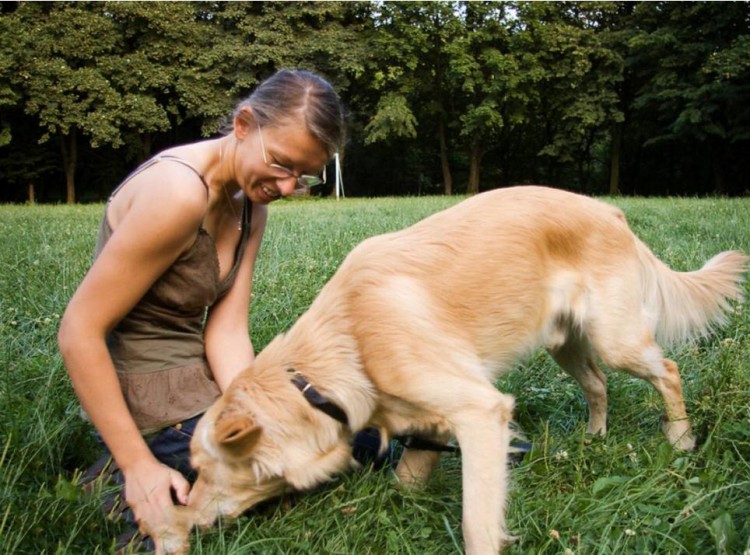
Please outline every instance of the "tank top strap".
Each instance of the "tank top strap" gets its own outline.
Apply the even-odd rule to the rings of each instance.
[[[172,161],[179,163],[187,167],[193,171],[199,178],[204,186],[208,195],[209,191],[209,187],[205,180],[203,175],[189,162],[183,159],[176,156],[165,154],[160,154],[155,157],[157,161],[165,160]]]
[[[130,173],[114,190],[110,195],[108,199],[108,203],[113,198],[122,187],[138,174],[161,161],[171,161],[179,163],[191,169],[200,179],[206,190],[206,194],[209,195],[209,188],[202,174],[189,162],[183,159],[173,155],[163,154],[157,154],[157,155],[143,163]]]

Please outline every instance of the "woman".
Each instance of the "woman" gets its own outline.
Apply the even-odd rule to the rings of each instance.
[[[116,189],[108,201],[98,238],[95,261],[71,300],[62,319],[58,341],[71,381],[83,408],[111,454],[124,487],[124,497],[136,522],[146,521],[157,527],[175,499],[185,505],[189,491],[189,437],[197,420],[242,369],[251,364],[255,355],[247,327],[253,270],[267,218],[267,205],[300,189],[319,183],[326,164],[338,147],[343,135],[342,110],[333,88],[320,77],[304,71],[282,70],[261,84],[234,112],[232,129],[226,136],[171,148],[143,164]]]

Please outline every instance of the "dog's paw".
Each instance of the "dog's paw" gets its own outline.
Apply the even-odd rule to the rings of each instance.
[[[672,446],[676,449],[682,451],[691,451],[695,449],[696,441],[691,432],[689,420],[686,418],[675,421],[664,420],[662,427],[665,435]]]
[[[178,538],[174,536],[171,536],[166,538],[162,538],[156,541],[156,555],[186,555],[189,551],[189,542],[185,539]]]

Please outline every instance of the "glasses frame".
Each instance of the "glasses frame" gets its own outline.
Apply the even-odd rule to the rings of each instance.
[[[281,178],[287,178],[291,177],[295,178],[295,192],[306,191],[313,187],[326,184],[326,167],[324,166],[321,176],[310,175],[306,174],[296,175],[290,168],[274,163],[269,163],[260,124],[256,122],[259,135],[263,159],[267,166],[284,174],[284,176],[278,176]]]

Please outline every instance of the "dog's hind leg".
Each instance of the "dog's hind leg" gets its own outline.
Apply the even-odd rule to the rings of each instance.
[[[666,416],[662,427],[665,434],[671,443],[681,450],[692,450],[695,446],[695,440],[692,435],[690,425],[685,406],[678,366],[673,360],[663,358],[664,374],[654,385],[663,395],[665,402]]]
[[[561,367],[578,382],[581,387],[589,409],[589,417],[587,429],[587,433],[605,435],[607,423],[607,381],[605,375],[594,362],[588,340],[577,333],[573,332],[566,340],[563,345],[549,350],[550,354]]]
[[[695,446],[695,440],[692,434],[689,419],[687,415],[682,389],[680,374],[676,363],[671,360],[664,358],[661,350],[655,343],[644,350],[641,364],[633,364],[623,367],[624,370],[651,383],[662,396],[665,406],[665,417],[662,428],[669,442],[678,449],[685,450],[692,450]]]
[[[671,360],[664,358],[662,349],[658,346],[649,331],[643,330],[638,334],[626,333],[627,327],[623,327],[620,334],[607,340],[603,338],[598,339],[597,351],[606,365],[623,370],[650,383],[662,396],[665,406],[666,415],[663,430],[669,442],[680,450],[692,450],[696,444],[692,435],[683,397],[680,374],[677,365]]]

